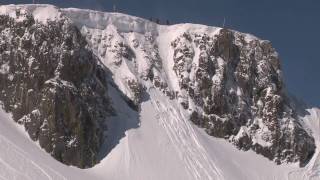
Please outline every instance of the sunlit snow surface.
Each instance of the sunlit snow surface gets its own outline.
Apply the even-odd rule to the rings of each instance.
[[[142,103],[140,114],[136,113],[128,107],[114,88],[110,85],[109,93],[118,116],[111,119],[111,135],[108,140],[112,142],[112,137],[118,136],[122,139],[99,164],[92,168],[83,170],[66,166],[58,162],[40,148],[36,142],[32,142],[19,124],[14,123],[10,115],[0,110],[0,180],[23,179],[27,180],[66,179],[75,179],[84,180],[91,179],[132,180],[176,180],[180,179],[187,180],[284,180],[320,180],[320,156],[318,148],[313,158],[305,168],[299,168],[297,164],[291,164],[278,166],[273,162],[251,151],[245,152],[237,150],[234,146],[224,140],[208,136],[203,130],[196,127],[185,118],[187,112],[181,108],[178,102],[174,100],[170,100],[146,82],[147,92]],[[77,24],[82,33],[89,32],[94,35],[113,32],[117,40],[126,41],[133,37],[142,41],[141,33],[150,33],[156,36],[160,54],[164,64],[164,69],[169,86],[173,89],[177,89],[177,81],[172,73],[172,61],[165,61],[173,54],[169,49],[171,41],[185,31],[202,31],[215,34],[219,28],[210,27],[199,25],[184,24],[171,26],[159,26],[146,20],[139,18],[117,13],[105,13],[87,10],[71,9],[58,9],[54,6],[44,5],[25,5],[23,6],[0,6],[0,14],[8,14],[15,18],[15,8],[27,9],[32,12],[39,21],[45,23],[48,18],[52,20],[60,17],[60,13],[65,14]],[[130,93],[126,88],[124,81],[127,77],[132,79],[137,78],[133,72],[142,72],[146,65],[143,61],[143,52],[136,51],[139,67],[132,68],[130,64],[124,64],[119,68],[110,66],[112,58],[107,56],[103,58],[100,55],[102,48],[92,40],[91,46],[98,46],[94,50],[96,54],[105,65],[110,68],[115,82],[121,91],[130,97]],[[320,109],[309,109],[309,114],[303,117],[305,124],[312,132],[318,147],[320,144]],[[120,133],[123,129],[128,129],[123,137]],[[256,38],[248,34],[245,38]],[[121,36],[114,32],[124,32]],[[139,123],[139,127],[134,126]]]

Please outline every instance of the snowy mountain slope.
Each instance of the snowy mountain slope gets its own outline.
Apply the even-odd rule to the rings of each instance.
[[[4,154],[0,156],[1,161],[0,170],[6,172],[2,179],[25,178],[34,179],[35,177],[53,179],[169,179],[319,179],[319,149],[315,151],[314,156],[304,168],[299,168],[297,163],[293,164],[284,164],[279,166],[250,150],[246,152],[240,151],[227,141],[209,136],[201,129],[189,121],[190,111],[198,108],[195,101],[187,101],[189,108],[184,108],[180,105],[185,102],[184,91],[181,87],[182,81],[172,69],[178,66],[172,57],[176,57],[179,61],[187,55],[185,60],[189,62],[188,53],[194,50],[193,66],[198,68],[199,64],[196,57],[203,56],[203,52],[196,44],[188,43],[186,32],[194,36],[201,34],[199,42],[203,49],[210,41],[205,43],[207,37],[214,37],[220,34],[221,28],[210,27],[199,25],[184,24],[171,26],[160,26],[142,19],[118,13],[106,13],[87,10],[71,9],[61,9],[48,5],[27,5],[15,6],[0,6],[0,14],[8,14],[19,21],[24,20],[16,17],[15,11],[17,8],[33,14],[36,20],[46,25],[47,19],[57,21],[64,16],[72,20],[78,27],[88,42],[89,46],[102,64],[110,70],[112,78],[109,77],[108,94],[117,115],[109,118],[107,136],[100,155],[102,159],[100,163],[92,168],[82,170],[60,164],[41,150],[31,141],[10,121],[6,121],[0,127],[5,130],[0,132],[3,142],[16,151],[10,151],[3,149]],[[298,118],[315,140],[315,145],[319,146],[319,110],[312,109],[304,116]],[[134,102],[134,106],[139,106],[139,113],[128,106],[125,98],[120,94],[119,90]],[[172,48],[175,44],[187,46],[186,53],[177,49],[175,53]],[[244,36],[244,41],[260,40],[253,36],[239,33]],[[21,174],[16,175],[16,170],[21,170],[29,172],[28,176]],[[11,120],[3,111],[0,119]],[[12,161],[7,157],[20,157],[18,161]],[[189,74],[191,79],[195,76],[192,68]],[[213,80],[219,81],[219,76],[212,76]],[[223,63],[222,58],[218,60],[220,67]],[[9,132],[20,134],[17,138]],[[239,96],[244,93],[237,89]],[[18,149],[26,149],[25,154]],[[257,138],[256,141],[265,140]],[[188,72],[182,72],[184,76]],[[189,65],[183,66],[188,69]],[[227,53],[224,57],[231,55]]]
[[[120,142],[102,162],[90,170],[102,177],[105,175],[117,179],[215,179],[220,180],[224,179],[229,180],[235,179],[244,180],[251,179],[264,180],[275,179],[279,180],[284,179],[295,180],[306,179],[320,179],[316,165],[319,159],[315,158],[311,160],[311,163],[304,168],[299,168],[297,164],[282,165],[278,166],[264,158],[251,151],[247,152],[240,151],[224,140],[214,138],[207,136],[205,132],[184,119],[185,112],[181,111],[178,103],[163,99],[160,92],[152,88],[147,92],[150,92],[150,99],[142,103],[141,112],[141,126],[136,129],[132,129],[126,132],[126,135]],[[305,117],[310,123],[314,123],[312,130],[317,133],[319,129],[319,121],[318,116],[312,115]],[[315,113],[320,111],[316,109],[309,110]],[[168,111],[173,112],[169,114]]]
[[[1,144],[0,157],[0,179],[7,180],[15,180],[24,179],[28,180],[41,179],[54,179],[58,180],[69,179],[76,179],[80,178],[85,177],[89,178],[91,176],[86,173],[75,168],[64,165],[60,163],[53,158],[44,151],[40,149],[40,147],[27,136],[27,134],[22,127],[14,122],[10,114],[6,113],[1,109],[0,114],[1,123],[0,126],[0,140]],[[67,175],[69,174],[73,176]]]
[[[163,110],[171,109],[172,111],[176,111],[173,102],[163,102],[158,105],[160,98],[153,101],[149,100],[143,103],[141,115],[141,128],[128,130],[120,142],[101,163],[90,169],[83,170],[63,165],[55,160],[39,148],[35,143],[31,141],[20,127],[11,120],[10,115],[1,111],[1,117],[0,132],[2,145],[0,157],[1,179],[86,179],[150,179],[203,179],[230,180],[234,179],[245,180],[249,179],[266,180],[272,179],[281,180],[285,179],[292,180],[316,180],[320,178],[319,170],[319,151],[305,168],[300,168],[296,165],[277,165],[251,151],[246,152],[240,151],[230,144],[221,139],[213,138],[208,136],[200,129],[194,126],[188,121],[179,120],[180,112],[176,112],[177,116],[173,118],[165,119],[166,114]],[[320,110],[316,109],[310,109],[310,115],[305,117],[310,126],[315,134],[319,134],[319,116]],[[124,124],[118,124],[118,128],[123,128],[123,126],[131,126],[132,121],[128,119]],[[159,92],[151,90],[153,96],[159,95]],[[131,116],[126,110],[121,116]],[[171,121],[166,127],[164,121]],[[319,140],[317,137],[317,142],[319,146]]]
[[[89,43],[93,51],[111,72],[114,79],[120,90],[137,104],[139,104],[142,90],[147,87],[146,83],[151,81],[156,89],[161,90],[167,98],[174,99],[180,103],[183,109],[187,109],[189,114],[183,117],[206,129],[207,133],[213,136],[227,139],[241,149],[245,150],[252,149],[277,163],[292,162],[300,161],[300,166],[304,166],[314,154],[314,140],[302,127],[296,112],[286,94],[283,83],[279,59],[277,54],[268,41],[261,40],[251,35],[214,27],[200,25],[184,24],[169,26],[154,25],[154,23],[137,18],[120,14],[106,13],[73,9],[64,9],[64,14],[74,21]]]

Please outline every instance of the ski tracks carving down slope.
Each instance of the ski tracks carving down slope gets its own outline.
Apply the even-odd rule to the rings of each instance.
[[[215,165],[209,157],[206,151],[198,140],[197,134],[195,132],[190,122],[187,121],[188,118],[184,117],[182,113],[179,110],[179,104],[174,103],[173,101],[167,102],[171,100],[161,100],[156,97],[161,97],[161,95],[157,95],[156,92],[150,92],[153,105],[158,112],[157,117],[162,127],[163,127],[179,155],[182,160],[187,168],[187,172],[196,180],[209,179],[207,180],[219,179],[223,179],[222,176],[221,170],[217,167]]]
[[[92,178],[92,175],[90,175],[83,170],[78,169],[61,164],[40,148],[36,143],[29,139],[27,135],[22,126],[19,125],[14,122],[9,114],[4,112],[0,106],[0,166],[0,180],[59,180],[76,179],[80,179],[80,177],[84,177],[85,179]]]
[[[21,146],[15,144],[21,142],[19,136],[23,135],[21,131],[19,132],[16,128],[21,128],[11,122],[13,120],[7,119],[2,115],[6,113],[0,112],[1,119],[0,130],[1,131],[0,138],[0,145],[1,143],[0,150],[0,179],[9,180],[17,180],[21,179],[28,180],[40,179],[47,180],[53,180],[57,179],[62,180],[67,179],[59,173],[44,164],[37,164],[29,155],[26,151],[31,149],[25,149]],[[17,127],[9,128],[13,126]],[[29,143],[34,143],[30,141]]]

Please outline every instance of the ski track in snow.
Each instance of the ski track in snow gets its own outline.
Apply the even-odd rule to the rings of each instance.
[[[0,110],[0,120],[2,121],[0,125],[0,161],[0,179],[13,180],[33,180],[37,179],[46,180],[65,180],[66,178],[58,172],[54,170],[47,165],[43,163],[36,162],[33,157],[38,155],[36,154],[30,155],[27,151],[31,149],[23,149],[27,148],[20,144],[17,144],[16,139],[20,142],[21,132],[14,128],[20,128],[18,124],[14,124],[12,119],[6,117],[5,113]],[[29,143],[34,143],[30,140],[28,140]],[[38,150],[41,151],[38,147],[34,147]],[[30,146],[34,146],[36,144],[30,144]],[[27,136],[23,138],[28,138]]]
[[[3,179],[17,179],[17,180],[21,179],[28,180],[41,179],[46,180],[46,179],[50,180],[57,179],[66,179],[58,173],[52,170],[47,168],[45,169],[31,159],[26,156],[28,156],[22,149],[15,145],[9,140],[5,136],[0,135],[0,144],[1,142],[0,150],[1,154],[0,155],[0,174]]]
[[[175,146],[176,150],[185,163],[187,170],[195,180],[201,180],[206,179],[210,180],[217,179],[223,179],[219,168],[215,167],[214,163],[211,162],[209,157],[206,151],[199,142],[196,134],[191,126],[190,122],[186,121],[186,118],[182,116],[182,114],[172,106],[170,104],[171,102],[166,101],[166,105],[156,98],[160,95],[151,95],[152,103],[158,112],[158,117],[160,121],[161,126],[164,128],[170,139],[172,144]]]

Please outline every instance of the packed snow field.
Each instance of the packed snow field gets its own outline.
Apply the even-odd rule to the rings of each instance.
[[[177,100],[171,100],[158,90],[153,87],[151,83],[145,82],[146,91],[144,94],[139,113],[130,109],[116,91],[115,87],[110,86],[109,93],[118,116],[111,118],[111,134],[105,146],[109,147],[108,142],[115,145],[106,156],[100,155],[103,159],[95,167],[87,169],[81,169],[61,164],[40,148],[38,144],[30,139],[22,127],[13,121],[10,114],[0,109],[0,179],[7,180],[17,179],[36,180],[90,179],[133,180],[181,179],[192,180],[257,180],[320,180],[320,153],[319,149],[320,141],[320,110],[315,108],[309,109],[307,115],[301,117],[315,138],[317,149],[315,154],[307,166],[300,168],[298,164],[288,164],[278,165],[252,151],[240,151],[230,143],[225,140],[212,137],[207,135],[204,130],[196,126],[186,118],[187,112],[181,106]],[[115,31],[124,33],[125,37],[115,37],[115,39],[128,40],[136,38],[143,42],[139,34],[147,32],[160,34],[157,39],[162,60],[173,55],[168,53],[170,42],[185,30],[205,31],[214,34],[219,28],[187,24],[168,26],[157,25],[146,20],[118,13],[105,13],[88,10],[70,9],[61,9],[48,5],[34,5],[14,6],[0,6],[0,14],[8,14],[13,17],[15,16],[15,9],[19,7],[33,13],[36,19],[45,23],[45,20],[58,18],[62,12],[75,22],[83,34],[88,34],[92,37],[90,42],[96,54],[114,75],[113,79],[120,90],[129,97],[134,95],[127,88],[125,84],[126,78],[140,78],[131,73],[135,71],[141,72],[145,69],[146,63],[141,63],[136,68],[129,64],[123,63],[120,68],[111,66],[112,57],[102,57],[104,44],[95,43],[95,38]],[[164,69],[168,77],[164,77],[172,89],[178,89],[175,77],[169,69],[174,65],[170,62],[164,61]],[[137,54],[136,61],[143,62],[144,54],[141,52]],[[112,142],[112,139],[120,139],[119,142]],[[248,35],[247,38],[255,38]],[[120,133],[125,130],[125,134]]]

